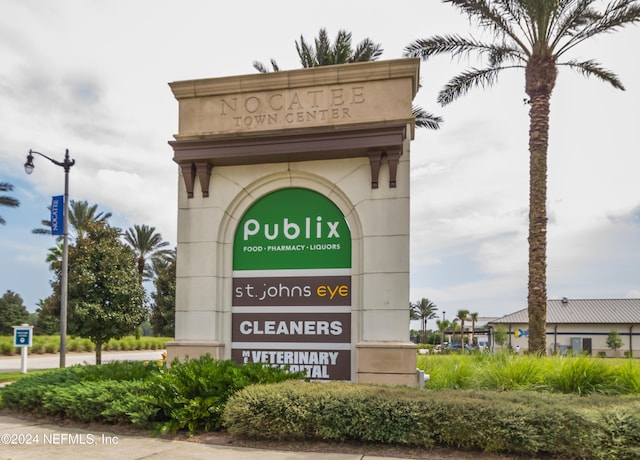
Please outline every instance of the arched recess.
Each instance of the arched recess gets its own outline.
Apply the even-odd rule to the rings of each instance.
[[[289,170],[262,177],[247,185],[231,200],[220,223],[219,232],[218,253],[223,256],[218,258],[218,305],[227,319],[222,324],[223,342],[232,344],[231,314],[233,299],[233,248],[236,231],[241,220],[254,203],[275,191],[291,188],[303,188],[317,193],[328,199],[340,210],[349,228],[351,235],[351,356],[355,355],[355,345],[362,337],[361,327],[362,323],[362,225],[352,201],[337,185],[320,176],[304,171],[293,171]],[[355,380],[355,358],[350,360],[350,379]],[[231,347],[225,347],[226,358],[231,358]]]

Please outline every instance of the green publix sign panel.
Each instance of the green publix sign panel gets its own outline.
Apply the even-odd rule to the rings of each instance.
[[[288,366],[293,371],[304,370],[309,378],[324,380],[349,380],[351,364],[351,234],[345,218],[337,206],[322,194],[302,188],[288,188],[273,192],[256,201],[248,210],[239,223],[234,238],[233,258],[232,331],[232,358],[238,362],[262,362],[277,366]]]

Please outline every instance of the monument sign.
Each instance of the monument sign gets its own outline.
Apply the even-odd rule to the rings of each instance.
[[[418,88],[419,59],[402,59],[261,74],[177,82],[170,85],[179,103],[179,132],[171,143],[181,178],[179,187],[176,320],[176,338],[167,346],[169,358],[209,353],[216,358],[265,363],[305,371],[310,379],[355,381],[416,385],[415,346],[408,341],[409,227],[409,144],[413,133],[412,100]]]

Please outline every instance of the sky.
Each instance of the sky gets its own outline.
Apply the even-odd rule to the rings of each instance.
[[[273,57],[283,70],[300,68],[294,42],[302,35],[310,42],[325,27],[332,40],[341,28],[352,32],[354,44],[367,37],[383,46],[382,59],[401,59],[404,47],[415,40],[449,32],[489,39],[454,8],[438,1],[329,0],[303,8],[301,1],[218,2],[203,0],[1,0],[0,29],[0,181],[14,184],[9,195],[21,201],[18,208],[0,207],[6,225],[0,226],[0,296],[8,290],[18,293],[32,312],[40,299],[49,296],[52,276],[45,259],[54,237],[31,234],[47,216],[52,195],[64,194],[64,170],[36,155],[34,172],[28,177],[23,168],[29,148],[62,162],[66,148],[76,163],[69,174],[70,199],[98,204],[100,211],[113,213],[110,224],[123,229],[144,224],[155,227],[173,247],[176,243],[178,171],[169,142],[178,129],[178,104],[169,89],[168,82],[254,73],[253,60],[268,64]],[[436,103],[438,91],[454,76],[474,63],[443,56],[420,64],[421,88],[413,103],[445,119],[441,130],[417,129],[411,148],[411,210],[410,301],[428,297],[449,320],[462,308],[483,317],[501,316],[527,307],[528,160],[528,114],[522,69],[503,72],[494,87],[474,90],[444,108]],[[640,43],[640,26],[630,26],[614,34],[594,38],[575,48],[568,58],[595,59],[621,77],[626,92],[562,68],[551,101],[548,188],[548,298],[640,298],[640,153],[637,143],[640,100],[640,60],[630,54]]]

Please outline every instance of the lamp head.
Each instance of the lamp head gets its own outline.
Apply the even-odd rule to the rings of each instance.
[[[24,166],[26,174],[31,174],[33,171],[35,167],[33,163],[33,157],[30,151],[27,157],[27,160]]]

